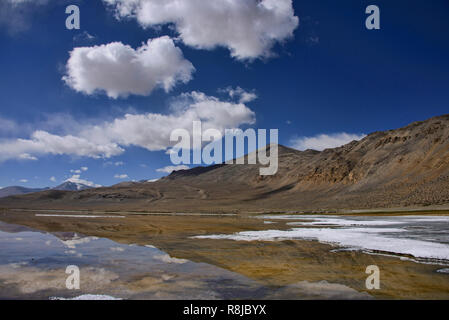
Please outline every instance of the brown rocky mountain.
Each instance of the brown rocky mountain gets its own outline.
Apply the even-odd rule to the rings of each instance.
[[[49,189],[50,188],[28,188],[20,186],[8,186],[10,187],[1,188],[0,191],[0,198],[15,195],[25,194],[37,192]]]
[[[279,170],[275,176],[259,176],[259,165],[218,165],[175,172],[156,182],[128,183],[110,187],[71,192],[54,190],[0,199],[0,208],[83,209],[160,212],[172,211],[181,212],[256,212],[325,210],[404,207],[422,207],[430,205],[449,205],[449,114],[408,125],[399,129],[373,133],[359,141],[354,141],[344,146],[319,152],[311,150],[301,151],[279,146]]]

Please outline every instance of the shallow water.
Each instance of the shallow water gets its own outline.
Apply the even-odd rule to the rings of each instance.
[[[103,238],[83,236],[75,233],[45,233],[0,222],[0,229],[8,231],[0,231],[0,298],[19,298],[26,297],[46,299],[53,297],[75,297],[83,294],[106,295],[118,298],[186,299],[261,298],[266,289],[254,282],[240,275],[203,263],[196,263],[183,259],[174,258],[152,246],[125,245]],[[81,290],[69,290],[64,286],[68,275],[64,272],[69,265],[78,266],[80,270]]]
[[[82,213],[82,218],[75,214],[38,214],[31,212],[0,213],[1,220],[9,223],[0,223],[0,299],[40,299],[67,298],[90,299],[337,299],[395,298],[449,299],[448,246],[449,216],[374,216],[272,215],[268,216],[120,215]],[[378,265],[381,271],[381,289],[376,291],[365,288],[366,268],[370,265]],[[81,273],[81,290],[67,290],[65,283],[68,276],[65,272],[68,265],[77,265]]]
[[[449,216],[443,216],[350,216],[271,215],[256,217],[260,219],[267,219],[271,223],[276,220],[285,222],[293,228],[285,230],[275,230],[245,231],[232,234],[201,235],[195,238],[202,239],[227,239],[241,241],[277,241],[297,239],[306,240],[314,240],[356,250],[374,251],[400,255],[407,255],[424,261],[445,264],[449,264]]]

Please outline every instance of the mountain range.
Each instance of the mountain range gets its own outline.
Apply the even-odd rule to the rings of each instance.
[[[6,197],[14,195],[18,195],[31,193],[38,192],[50,189],[48,188],[30,188],[19,186],[8,186],[10,187],[1,188],[0,191],[0,198]]]
[[[16,195],[19,195],[33,193],[48,190],[74,191],[86,190],[91,188],[93,188],[84,184],[67,181],[53,188],[45,187],[47,188],[28,188],[21,186],[13,186],[7,187],[0,189],[0,198]]]
[[[414,123],[399,129],[371,133],[360,141],[354,141],[340,147],[318,151],[312,150],[300,151],[279,145],[279,169],[275,176],[259,176],[259,165],[222,164],[177,171],[155,182],[130,182],[114,186],[73,192],[60,190],[47,190],[30,194],[13,196],[0,199],[0,208],[79,209],[158,212],[278,212],[329,211],[346,209],[403,208],[449,205],[449,114]]]

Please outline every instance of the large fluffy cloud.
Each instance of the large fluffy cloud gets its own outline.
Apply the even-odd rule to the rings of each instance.
[[[219,100],[218,98],[207,96],[204,93],[196,92],[191,93],[182,95],[180,102],[175,103],[174,111],[169,115],[151,113],[141,114],[128,114],[111,122],[89,128],[81,133],[83,136],[87,137],[101,145],[110,143],[112,141],[122,146],[139,146],[151,151],[158,151],[165,150],[172,144],[169,142],[171,132],[176,129],[185,129],[191,132],[193,121],[202,121],[204,131],[212,127],[223,132],[227,128],[235,128],[245,124],[253,124],[255,115],[245,104]]]
[[[276,42],[284,40],[293,36],[293,32],[298,25],[299,19],[295,16],[291,0],[163,0],[102,0],[115,10],[116,18],[135,18],[142,27],[155,27],[166,24],[174,25],[180,37],[185,44],[199,49],[211,49],[218,46],[229,48],[232,56],[238,59],[251,59],[270,56],[272,47]]]
[[[300,150],[304,150],[311,149],[321,151],[328,148],[333,148],[341,146],[346,144],[355,140],[359,140],[363,139],[366,135],[362,134],[336,133],[334,134],[320,134],[315,136],[307,137],[299,137],[292,139],[291,146],[296,149]]]
[[[0,161],[10,159],[24,159],[45,154],[78,156],[96,158],[107,158],[118,155],[124,152],[126,147],[131,146],[141,147],[151,151],[163,151],[171,147],[174,143],[170,142],[170,133],[176,129],[185,129],[192,133],[192,121],[202,121],[203,130],[214,128],[222,132],[228,128],[237,128],[245,124],[252,124],[255,120],[255,114],[244,103],[229,101],[223,101],[200,92],[192,92],[184,95],[173,104],[171,113],[167,114],[148,113],[142,114],[127,114],[122,117],[95,125],[76,126],[77,131],[70,134],[60,135],[54,134],[41,130],[36,131],[27,139],[18,139],[0,140]]]
[[[89,95],[99,91],[104,92],[111,98],[125,97],[131,94],[148,96],[155,88],[162,88],[167,91],[171,89],[179,82],[186,83],[191,80],[194,69],[193,65],[183,57],[182,51],[176,46],[171,38],[164,36],[159,38],[151,39],[136,50],[120,42],[115,42],[104,45],[89,47],[79,47],[72,50],[66,66],[67,74],[62,78],[69,86],[75,90]]]

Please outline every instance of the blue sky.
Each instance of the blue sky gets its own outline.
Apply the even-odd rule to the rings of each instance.
[[[19,185],[31,187],[55,186],[69,178],[89,181],[99,185],[110,185],[127,180],[155,179],[167,174],[156,170],[172,165],[164,147],[165,131],[193,115],[215,112],[210,122],[218,127],[227,126],[279,129],[279,142],[285,145],[319,147],[324,143],[334,143],[375,131],[390,129],[449,112],[449,2],[445,0],[421,1],[293,1],[278,1],[283,7],[271,8],[272,0],[264,0],[267,6],[263,12],[254,11],[257,1],[250,0],[247,7],[230,0],[225,8],[232,18],[230,26],[225,18],[195,0],[186,1],[184,6],[176,6],[176,0],[171,0],[174,9],[145,12],[146,7],[128,7],[130,0],[51,1],[7,0],[0,5],[0,149],[0,186]],[[81,14],[81,30],[68,30],[65,26],[65,7],[70,4],[78,4]],[[381,30],[365,29],[365,7],[374,3],[380,7]],[[111,53],[122,52],[123,64],[106,59]],[[263,27],[248,31],[256,22]],[[224,1],[216,0],[218,8]],[[152,129],[140,128],[139,123]]]

